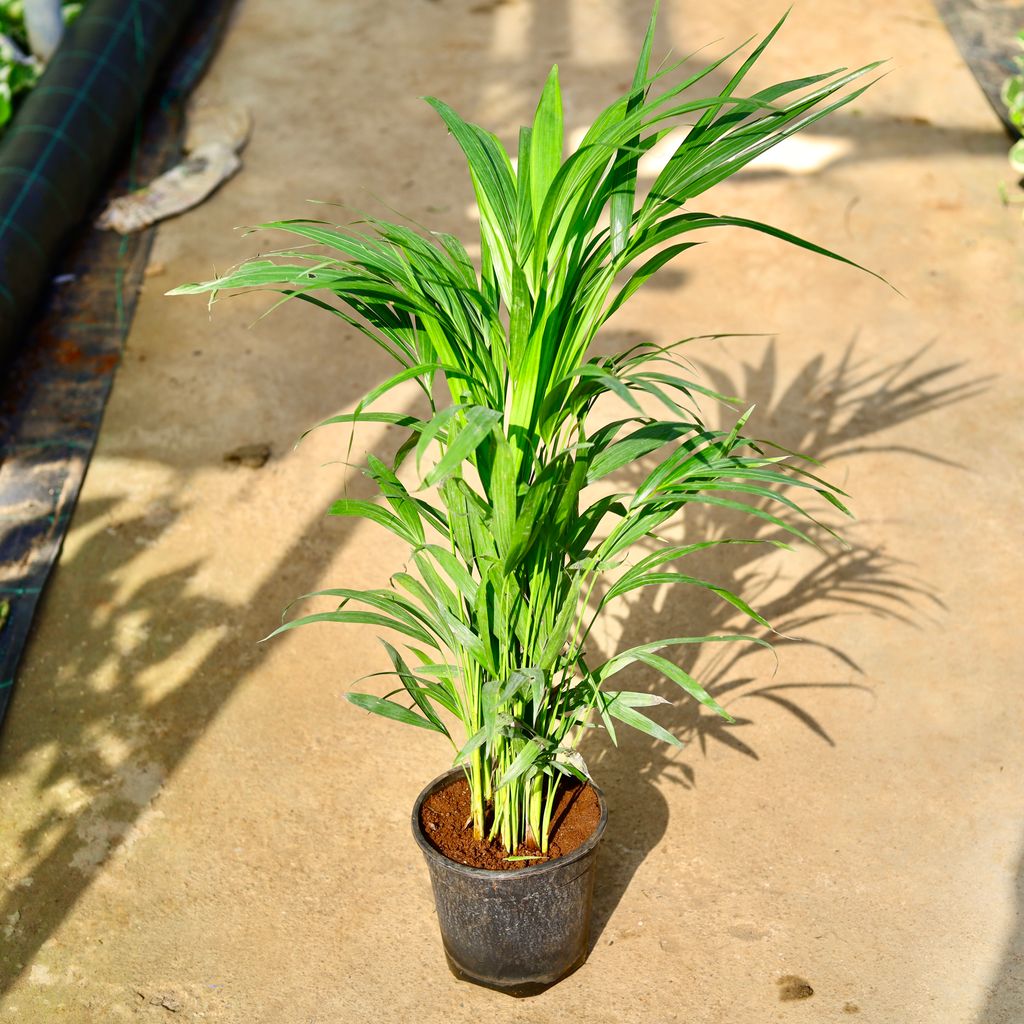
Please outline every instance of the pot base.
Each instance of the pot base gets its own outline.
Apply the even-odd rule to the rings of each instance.
[[[457,980],[470,983],[484,988],[517,998],[529,998],[540,994],[562,981],[577,971],[586,962],[587,956],[586,951],[574,964],[553,980],[500,983],[483,980],[462,969],[453,958],[449,951],[445,947],[445,957],[450,972]]]
[[[600,805],[600,816],[592,835],[572,852],[538,865],[512,870],[491,870],[468,866],[448,858],[433,846],[424,833],[421,811],[425,799],[463,774],[456,768],[437,779],[423,790],[412,812],[413,834],[426,860],[430,874],[441,935],[449,967],[455,977],[514,996],[537,995],[584,964],[589,951],[589,932],[597,850],[607,824],[607,807],[599,788],[591,785]]]

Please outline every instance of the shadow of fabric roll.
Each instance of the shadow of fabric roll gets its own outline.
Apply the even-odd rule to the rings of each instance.
[[[28,318],[47,285],[53,262],[69,232],[87,216],[118,149],[128,137],[159,66],[195,4],[193,0],[92,0],[70,28],[34,91],[28,96],[0,142],[0,362],[6,362],[15,349]]]

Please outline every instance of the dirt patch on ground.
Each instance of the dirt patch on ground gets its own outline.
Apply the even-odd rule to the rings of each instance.
[[[424,834],[433,847],[452,860],[471,866],[496,870],[514,870],[541,864],[541,859],[508,860],[509,855],[500,842],[477,841],[466,824],[471,815],[470,791],[465,778],[457,778],[430,794],[421,806],[420,819]],[[600,804],[595,790],[589,785],[574,784],[560,788],[552,820],[552,832],[547,859],[554,859],[571,853],[588,840],[600,822]],[[531,856],[538,852],[521,844],[514,856]]]
[[[793,975],[786,975],[778,979],[780,1001],[789,1001],[802,1000],[810,997],[815,993],[813,988],[804,978]]]

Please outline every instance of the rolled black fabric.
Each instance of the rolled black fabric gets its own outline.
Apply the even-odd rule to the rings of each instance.
[[[0,362],[5,362],[14,350],[26,320],[47,285],[54,259],[69,231],[87,215],[118,149],[130,132],[157,69],[193,7],[195,0],[92,0],[70,28],[37,86],[25,101],[0,142]]]

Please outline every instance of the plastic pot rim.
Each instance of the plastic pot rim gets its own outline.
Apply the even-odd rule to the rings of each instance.
[[[541,864],[519,869],[505,870],[474,867],[454,860],[437,850],[427,839],[423,832],[420,819],[421,807],[426,798],[444,783],[457,776],[465,778],[464,769],[453,767],[442,773],[425,786],[414,803],[411,819],[414,838],[426,858],[448,870],[470,877],[489,880],[498,883],[505,879],[510,883],[568,866],[574,862],[584,860],[601,841],[607,824],[608,814],[607,804],[603,791],[593,780],[587,780],[599,799],[600,818],[593,832],[584,843],[569,854],[548,860]]]

